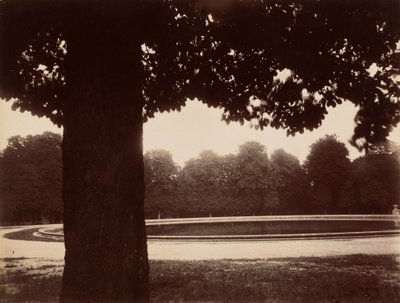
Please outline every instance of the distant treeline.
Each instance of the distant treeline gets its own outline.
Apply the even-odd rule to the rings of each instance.
[[[49,222],[54,223],[62,221],[62,170],[61,147],[61,136],[50,132],[46,132],[40,135],[22,137],[16,136],[9,138],[7,147],[0,154],[0,219],[2,224],[16,224]]]
[[[146,212],[149,217],[204,216],[291,214],[345,214],[368,213],[391,213],[392,205],[399,202],[400,192],[400,178],[399,147],[390,141],[369,149],[368,154],[351,162],[348,157],[349,153],[345,145],[337,140],[335,136],[327,136],[313,143],[305,162],[302,166],[297,158],[281,149],[268,156],[265,146],[257,142],[247,142],[240,146],[238,154],[221,156],[212,151],[204,151],[196,158],[189,160],[182,169],[174,163],[170,152],[163,150],[156,150],[145,153]]]
[[[393,204],[398,204],[400,195],[400,147],[392,142],[386,142],[369,149],[366,155],[352,161],[347,157],[349,153],[345,145],[337,140],[335,136],[327,136],[310,145],[310,151],[305,162],[302,166],[297,158],[281,149],[268,156],[265,146],[255,141],[250,141],[240,145],[238,154],[218,155],[212,151],[203,151],[199,156],[188,161],[181,167],[174,162],[171,153],[165,150],[155,150],[146,152],[144,156],[146,193],[145,208],[147,218],[248,215],[289,214],[390,213]],[[0,156],[0,211],[2,224],[16,224],[36,222],[59,222],[62,218],[62,181],[61,136],[47,132],[41,135],[23,137],[19,136],[11,137],[7,146]]]

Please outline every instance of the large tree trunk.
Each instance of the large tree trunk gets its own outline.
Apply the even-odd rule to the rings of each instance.
[[[148,265],[144,213],[144,190],[142,140],[141,53],[140,45],[130,34],[134,35],[132,29],[118,19],[103,21],[102,29],[97,26],[82,27],[82,32],[72,35],[73,39],[67,39],[68,50],[67,75],[68,90],[64,113],[63,160],[64,167],[63,184],[65,248],[65,267],[62,281],[61,302],[128,302],[148,300]]]

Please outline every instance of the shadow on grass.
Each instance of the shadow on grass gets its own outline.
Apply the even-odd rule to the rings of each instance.
[[[151,273],[150,278],[152,302],[400,302],[400,275],[399,266],[400,256],[379,256],[353,255],[352,256],[323,258],[296,258],[265,260],[182,261],[151,261]],[[0,276],[0,302],[57,302],[61,284],[61,277],[63,266],[62,260],[42,259],[10,259],[0,260],[5,265]]]

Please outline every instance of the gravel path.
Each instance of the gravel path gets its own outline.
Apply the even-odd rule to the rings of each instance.
[[[217,259],[247,259],[293,257],[320,256],[318,257],[328,256],[358,254],[380,255],[381,254],[400,254],[400,235],[379,237],[344,239],[285,240],[271,241],[241,241],[219,242],[191,242],[149,241],[148,244],[149,258],[155,260],[194,260]],[[62,259],[64,256],[64,244],[60,242],[52,242],[12,240],[3,238],[4,233],[12,232],[35,227],[36,226],[24,226],[26,227],[5,228],[0,226],[0,258],[18,257],[33,258],[57,258]]]

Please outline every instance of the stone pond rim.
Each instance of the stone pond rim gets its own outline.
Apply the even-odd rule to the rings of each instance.
[[[272,234],[257,234],[245,235],[241,234],[235,235],[149,235],[147,239],[166,241],[172,240],[189,241],[217,241],[221,240],[225,241],[234,240],[270,240],[305,238],[317,239],[322,238],[362,237],[383,236],[400,234],[399,224],[400,220],[400,216],[392,215],[301,215],[297,216],[251,216],[219,217],[189,218],[167,219],[152,219],[146,220],[146,226],[153,226],[180,225],[215,223],[256,222],[280,222],[288,221],[292,222],[301,221],[367,221],[381,222],[393,222],[393,229],[383,230],[357,231],[335,232],[278,233]],[[62,230],[54,232],[55,227],[48,227],[39,229],[38,233],[42,236],[47,237],[56,237],[63,238]]]

